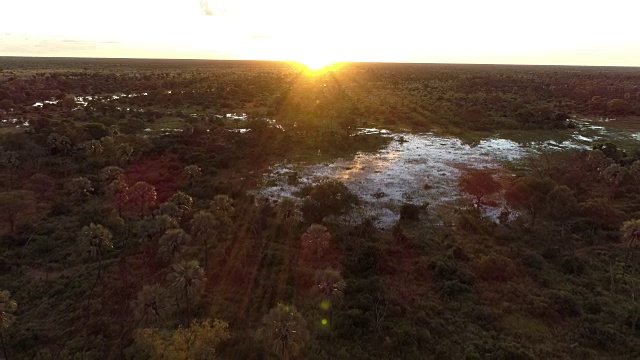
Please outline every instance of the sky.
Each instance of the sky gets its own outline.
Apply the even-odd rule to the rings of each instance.
[[[246,59],[292,60],[307,63],[326,63],[338,61],[370,61],[448,63],[481,63],[640,66],[640,29],[636,26],[640,3],[634,0],[521,0],[223,0],[0,0],[0,56],[37,56]]]

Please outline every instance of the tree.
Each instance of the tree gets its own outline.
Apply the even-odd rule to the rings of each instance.
[[[97,157],[103,153],[104,149],[101,142],[98,140],[92,140],[85,142],[80,145],[80,148],[84,150],[86,156],[89,157]]]
[[[359,203],[357,196],[350,191],[343,183],[336,180],[328,180],[313,186],[308,186],[302,189],[299,194],[304,200],[301,209],[304,219],[309,223],[320,223],[326,216],[333,215],[338,216],[343,214]]]
[[[75,147],[73,142],[66,136],[55,133],[51,133],[48,137],[47,141],[50,150],[53,155],[58,155],[56,154],[64,155],[68,155],[73,152]]]
[[[159,243],[159,247],[158,251],[163,260],[168,261],[175,260],[177,254],[181,251],[183,247],[191,241],[191,237],[181,228],[171,228],[166,231],[160,238],[158,242]]]
[[[501,190],[501,184],[495,180],[491,172],[487,170],[475,169],[471,169],[464,172],[459,179],[458,184],[462,192],[466,193],[475,197],[476,201],[476,207],[480,208],[483,197],[495,194]]]
[[[5,331],[13,324],[15,320],[15,316],[13,314],[17,309],[17,303],[11,299],[11,295],[9,291],[5,290],[0,290],[0,341],[2,345],[5,359],[9,359],[4,338]]]
[[[118,214],[121,218],[123,209],[129,200],[129,188],[126,182],[122,179],[115,179],[107,186],[106,191],[107,196],[109,197],[116,207],[118,211]]]
[[[233,206],[233,200],[226,195],[216,195],[213,201],[210,202],[209,209],[219,221],[221,225],[228,226],[231,224],[231,217],[236,209]]]
[[[56,185],[54,179],[49,176],[40,173],[36,173],[30,177],[28,181],[27,186],[30,190],[36,193],[41,197],[51,194],[55,189]]]
[[[640,220],[632,220],[624,222],[624,223],[621,229],[622,235],[622,240],[628,243],[624,262],[623,267],[623,278],[631,256],[635,249],[637,242],[640,241]]]
[[[577,215],[579,211],[579,205],[572,191],[567,186],[561,185],[563,186],[557,186],[550,192],[546,195],[546,206],[545,213],[550,220],[560,224],[561,230],[561,236],[564,236],[565,227],[568,221],[569,220]]]
[[[302,253],[304,258],[322,258],[325,252],[330,245],[331,235],[325,226],[317,224],[312,224],[301,237],[302,244],[301,245]]]
[[[124,170],[117,166],[107,166],[100,170],[98,175],[100,182],[103,186],[107,186],[114,181],[119,180],[124,180]]]
[[[191,236],[203,246],[205,259],[204,263],[206,268],[208,263],[209,249],[212,244],[216,244],[220,239],[220,233],[219,229],[221,224],[214,215],[207,211],[200,211],[195,214],[190,224],[190,229]]]
[[[17,221],[22,219],[35,210],[37,204],[35,195],[33,192],[25,190],[15,190],[17,191],[12,191],[0,193],[0,214],[2,214],[3,220],[8,223],[12,234],[15,232],[15,228]]]
[[[205,278],[204,271],[199,265],[198,261],[194,260],[188,262],[184,261],[174,264],[172,271],[167,278],[170,288],[176,299],[176,304],[178,308],[182,308],[181,301],[187,311],[188,316],[191,317],[191,307],[200,297],[204,288]]]
[[[188,186],[192,186],[194,181],[202,175],[201,168],[196,165],[188,165],[183,169],[182,176],[187,182]]]
[[[596,227],[599,227],[603,229],[616,229],[620,227],[625,217],[625,213],[618,209],[612,204],[610,199],[604,198],[592,198],[580,204],[580,213],[588,219],[589,219],[592,224],[592,232],[595,232]]]
[[[614,163],[607,167],[602,173],[602,175],[607,183],[609,184],[609,197],[614,198],[618,192],[619,189],[626,183],[632,181],[631,174],[629,169],[620,165]]]
[[[132,306],[134,311],[134,315],[139,324],[146,325],[156,324],[170,314],[166,298],[165,289],[156,284],[151,286],[145,285],[138,293],[137,298],[133,301]]]
[[[9,99],[2,99],[4,100],[0,100],[0,109],[3,110],[9,111],[10,110],[15,106],[13,101]]]
[[[157,195],[156,192],[155,187],[148,183],[143,181],[139,181],[129,188],[128,195],[128,200],[134,209],[138,210],[140,215],[140,219],[143,219],[147,210],[155,204]]]
[[[212,360],[216,359],[216,349],[220,343],[229,339],[230,335],[227,323],[217,319],[213,320],[206,319],[201,321],[194,320],[187,328],[179,327],[174,330],[162,330],[154,328],[147,328],[136,331],[134,335],[134,343],[137,349],[143,353],[145,358],[168,360]]]
[[[166,202],[160,206],[159,210],[161,214],[165,214],[173,217],[179,220],[182,220],[186,214],[190,212],[192,207],[193,202],[192,197],[180,191],[178,191]]]
[[[13,190],[16,172],[20,164],[19,158],[17,153],[13,151],[8,151],[4,152],[0,152],[0,165],[6,169],[9,175],[9,188]]]
[[[94,189],[92,187],[91,181],[85,177],[75,177],[66,183],[65,187],[71,199],[75,202],[80,202],[89,197],[91,193]]]
[[[624,100],[620,99],[613,99],[607,103],[607,109],[610,114],[617,115],[625,115],[631,112],[632,111],[632,107],[630,103]]]
[[[79,248],[83,251],[89,253],[90,256],[98,258],[98,273],[95,281],[91,289],[87,298],[87,306],[89,303],[91,295],[97,283],[100,279],[102,275],[102,264],[104,251],[113,248],[112,235],[110,231],[101,225],[92,223],[91,224],[82,228],[78,235]]]
[[[516,209],[521,209],[529,212],[531,219],[531,226],[535,225],[538,214],[543,211],[546,204],[547,196],[557,185],[552,180],[526,177],[517,181],[508,188],[505,193],[505,198],[508,205]]]
[[[328,358],[331,360],[332,356],[332,342],[333,306],[337,299],[341,298],[343,294],[345,286],[345,282],[340,273],[340,272],[332,268],[327,268],[316,273],[316,284],[323,298],[322,307],[324,309],[328,309],[329,313],[329,318],[328,322],[329,328],[329,337]]]
[[[300,354],[301,350],[309,340],[309,335],[306,322],[302,316],[293,305],[286,305],[279,302],[276,307],[272,308],[262,319],[262,326],[256,333],[256,338],[263,343],[276,355],[282,359],[287,360]]]
[[[106,249],[113,248],[112,239],[112,234],[108,229],[99,224],[90,223],[92,224],[83,227],[79,233],[78,238],[81,248],[87,251],[91,256],[96,257],[101,261],[103,252]]]

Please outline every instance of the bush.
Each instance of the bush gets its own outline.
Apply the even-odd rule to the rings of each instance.
[[[486,281],[503,282],[510,280],[515,276],[516,269],[513,263],[510,259],[496,255],[489,255],[481,258],[476,265],[476,273],[479,278]]]
[[[420,207],[414,204],[406,203],[401,206],[400,213],[400,219],[403,220],[413,221],[417,221],[419,220],[420,212]]]
[[[305,221],[312,223],[321,223],[324,218],[331,215],[338,216],[344,214],[355,205],[359,204],[359,199],[341,182],[334,180],[328,180],[319,184],[305,187],[300,191],[298,195],[305,198],[301,208]]]
[[[582,314],[582,310],[579,303],[572,294],[562,291],[557,291],[552,294],[551,298],[554,305],[554,309],[560,316],[565,317],[576,317]]]
[[[449,281],[445,281],[443,285],[441,286],[440,290],[442,294],[449,298],[455,298],[468,293],[472,293],[472,288],[466,284],[462,284],[459,280],[453,280]]]
[[[574,275],[578,276],[583,274],[585,269],[584,262],[579,258],[571,256],[573,257],[567,257],[563,258],[561,265],[562,272],[568,275]]]

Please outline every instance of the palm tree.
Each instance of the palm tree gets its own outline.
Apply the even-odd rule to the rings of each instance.
[[[94,289],[102,274],[102,267],[103,253],[104,251],[113,247],[111,231],[99,224],[90,223],[92,224],[83,227],[78,236],[79,247],[84,251],[90,253],[90,256],[98,258],[98,273],[95,281],[89,293],[87,300],[87,306],[89,305],[90,297]]]
[[[293,305],[289,305],[278,303],[276,307],[272,308],[262,319],[262,327],[257,331],[256,336],[258,340],[264,342],[270,349],[274,353],[282,359],[287,360],[293,356],[297,356],[306,343],[309,339],[309,335],[306,322],[302,316]]]
[[[94,190],[92,186],[91,181],[85,177],[76,177],[67,182],[65,186],[70,197],[73,201],[77,202],[81,202],[85,199],[90,196],[91,192]]]
[[[195,214],[191,222],[191,233],[192,237],[201,243],[204,246],[205,266],[206,269],[208,262],[209,246],[213,244],[219,240],[219,233],[218,229],[220,224],[213,214],[207,211],[200,211]]]
[[[213,201],[210,202],[210,206],[209,208],[216,218],[221,225],[221,226],[228,227],[230,226],[232,222],[231,217],[235,211],[235,209],[233,206],[233,200],[226,195],[216,195]]]
[[[191,241],[191,237],[183,230],[180,228],[173,228],[168,230],[162,235],[158,241],[159,245],[158,253],[161,258],[166,261],[170,261],[174,260],[177,254],[181,251],[183,247]]]
[[[113,247],[111,231],[99,224],[90,223],[92,224],[83,227],[78,236],[79,244],[81,248],[89,253],[93,257],[97,257],[99,262],[99,275],[101,274],[103,251]]]
[[[128,200],[134,208],[139,211],[140,215],[140,219],[144,219],[145,211],[155,204],[157,195],[156,191],[154,186],[150,184],[143,181],[139,181],[132,186],[128,190]]]
[[[160,213],[169,215],[181,221],[191,210],[193,202],[192,197],[182,192],[178,191],[166,202],[160,206]]]
[[[17,303],[11,299],[11,295],[9,291],[5,290],[0,290],[0,341],[2,344],[4,356],[5,359],[9,359],[4,341],[4,330],[8,329],[15,321],[15,317],[13,314],[17,308]]]
[[[640,239],[640,220],[636,219],[636,220],[625,221],[621,229],[622,235],[622,240],[628,242],[627,249],[624,262],[622,272],[623,270],[622,276],[624,279],[626,269],[630,258],[635,249],[637,243]]]
[[[331,235],[325,226],[317,224],[312,224],[301,237],[302,243],[302,251],[306,258],[323,258],[325,250],[330,246]]]
[[[146,285],[141,290],[132,304],[136,320],[138,320],[141,325],[148,325],[157,323],[168,315],[169,311],[166,300],[165,289],[156,284],[152,286]]]
[[[197,260],[179,262],[173,265],[173,271],[168,275],[167,280],[169,281],[171,290],[176,297],[176,305],[179,305],[179,301],[183,299],[189,318],[191,314],[191,304],[198,300],[204,288],[205,278],[204,272]]]
[[[316,273],[316,284],[323,298],[322,307],[323,309],[328,308],[329,312],[329,345],[328,356],[329,360],[332,358],[332,336],[333,304],[342,297],[345,286],[345,282],[340,273],[340,272],[332,268],[327,268]]]
[[[187,182],[189,187],[193,186],[194,181],[202,175],[201,168],[196,165],[188,165],[183,169],[182,176]]]
[[[115,204],[117,208],[119,217],[123,216],[122,215],[122,210],[129,200],[129,188],[126,182],[122,179],[115,179],[106,187],[105,191],[107,195]]]

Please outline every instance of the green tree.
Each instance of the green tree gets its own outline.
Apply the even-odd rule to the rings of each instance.
[[[623,266],[623,276],[624,278],[625,271],[635,250],[637,242],[640,241],[640,220],[635,220],[625,221],[621,229],[622,237],[622,241],[627,242],[627,249]]]
[[[547,194],[546,201],[545,215],[552,221],[560,225],[561,231],[561,236],[564,237],[564,231],[566,226],[570,224],[570,220],[576,217],[579,212],[579,205],[577,200],[574,195],[573,191],[566,186],[562,185],[563,186],[556,186],[552,191]]]
[[[505,199],[510,207],[527,211],[531,217],[531,225],[534,226],[538,216],[544,209],[546,205],[547,195],[557,186],[552,180],[527,177],[517,181],[505,191]]]
[[[256,333],[256,338],[266,346],[269,350],[282,359],[288,360],[299,355],[306,344],[309,340],[309,334],[306,322],[302,316],[293,305],[288,305],[279,303],[273,308],[262,318],[261,327]]]
[[[340,273],[340,272],[332,268],[327,268],[316,273],[316,285],[322,297],[321,308],[328,310],[329,314],[328,324],[329,328],[329,335],[328,358],[331,360],[332,356],[332,348],[333,311],[333,307],[337,300],[341,298],[344,292],[345,282]]]
[[[20,165],[20,162],[17,153],[12,151],[8,151],[4,152],[0,152],[0,165],[7,170],[9,177],[9,188],[12,189],[14,188],[14,184],[16,173]]]
[[[176,259],[177,255],[182,251],[184,246],[191,242],[191,238],[183,229],[179,228],[170,228],[160,237],[158,242],[159,246],[158,252],[160,256],[163,260],[168,262]]]
[[[186,328],[180,327],[174,330],[162,330],[154,328],[148,328],[137,330],[134,334],[134,346],[143,354],[139,357],[166,360],[213,360],[217,358],[216,353],[216,349],[220,343],[228,340],[230,336],[228,324],[220,320],[212,320],[206,319],[201,321],[195,320]]]
[[[607,103],[607,109],[610,114],[617,115],[625,115],[629,114],[632,110],[632,107],[630,103],[624,100],[620,99],[613,99]]]
[[[173,217],[181,221],[191,210],[193,203],[192,197],[178,190],[168,201],[164,203],[160,206],[159,210],[161,214],[165,214]]]
[[[74,143],[66,136],[56,133],[52,133],[47,137],[47,141],[50,150],[53,155],[69,155],[74,152],[75,147]]]
[[[101,184],[106,187],[114,181],[119,180],[124,180],[124,170],[117,166],[106,166],[100,170],[98,176]]]
[[[49,176],[40,173],[36,173],[29,178],[27,185],[28,188],[35,193],[36,193],[41,197],[52,194],[56,187],[54,179]]]
[[[210,247],[215,244],[220,240],[220,229],[221,225],[220,223],[213,214],[207,211],[200,211],[194,215],[194,216],[190,223],[190,230],[191,236],[203,246],[204,252],[204,263],[206,269],[207,267]]]
[[[182,172],[182,176],[187,182],[189,187],[191,187],[196,179],[198,179],[202,174],[201,168],[196,165],[189,165],[184,168]]]
[[[233,200],[226,195],[216,195],[209,205],[209,209],[214,215],[218,220],[222,226],[231,226],[231,217],[234,213],[235,209],[233,206]]]
[[[78,243],[79,247],[83,252],[87,253],[92,257],[97,257],[98,261],[98,272],[94,283],[90,290],[87,300],[87,307],[88,307],[92,293],[102,275],[102,265],[104,253],[107,250],[113,248],[112,235],[108,229],[98,224],[91,223],[91,224],[82,228],[78,235]]]
[[[196,303],[200,298],[204,289],[205,281],[205,275],[203,270],[199,265],[198,261],[193,260],[189,261],[182,261],[173,265],[171,274],[169,272],[167,279],[169,283],[169,288],[175,297],[177,309],[185,307],[190,318],[192,305]]]
[[[170,311],[170,307],[167,301],[167,297],[164,288],[157,284],[153,285],[144,285],[133,302],[132,307],[134,311],[134,315],[139,324],[144,325],[152,325],[158,323],[169,315]]]
[[[9,359],[6,346],[4,339],[5,331],[14,323],[15,319],[14,313],[17,309],[17,303],[11,299],[11,295],[9,291],[5,290],[0,290],[0,341],[2,344],[4,356],[5,359]]]
[[[80,147],[84,152],[87,157],[91,158],[95,158],[103,154],[104,150],[102,143],[98,140],[91,140],[81,144]]]
[[[90,180],[85,177],[75,177],[65,184],[65,188],[67,192],[71,199],[75,202],[80,202],[89,197],[91,193],[94,189],[93,188]]]
[[[15,227],[18,221],[27,217],[34,212],[37,205],[36,197],[33,192],[25,190],[17,190],[15,191],[4,192],[0,193],[0,213],[2,216],[3,220],[7,222],[10,228],[12,235],[15,231]]]
[[[328,180],[313,186],[308,186],[302,189],[299,194],[304,200],[301,209],[305,221],[309,223],[320,223],[326,217],[330,215],[338,216],[344,214],[354,206],[359,204],[359,199],[343,183],[336,180]]]

